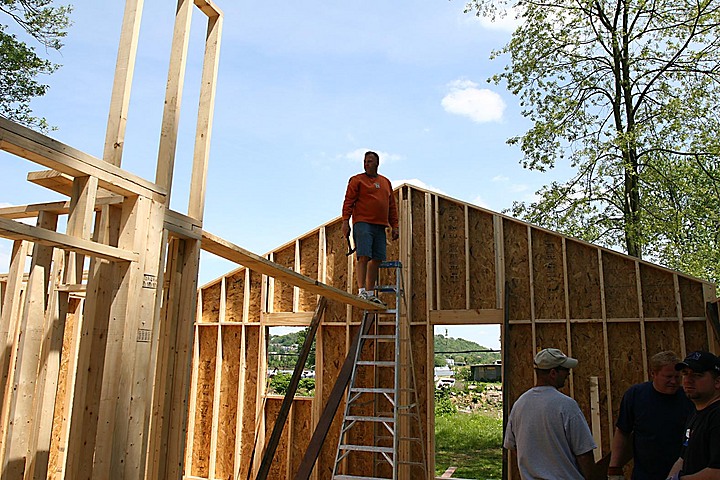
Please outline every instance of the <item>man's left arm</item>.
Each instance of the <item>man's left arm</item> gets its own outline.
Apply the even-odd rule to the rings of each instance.
[[[680,479],[685,480],[720,480],[720,469],[712,468],[706,468],[702,470],[691,475],[682,475],[681,477],[676,474],[667,478],[674,480]]]
[[[576,460],[581,473],[584,479],[591,479],[595,465],[593,451],[591,450],[587,452],[580,455],[576,455]]]

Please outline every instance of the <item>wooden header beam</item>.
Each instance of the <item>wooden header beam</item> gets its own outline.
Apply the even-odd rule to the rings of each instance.
[[[43,228],[27,225],[27,224],[4,218],[0,218],[0,237],[16,240],[26,240],[43,245],[55,247],[85,255],[97,257],[112,261],[126,261],[135,262],[139,260],[139,254],[129,251],[60,233]]]
[[[113,165],[25,127],[0,117],[0,149],[49,168],[74,177],[91,176],[97,177],[99,186],[118,194],[126,196],[138,195],[147,197],[163,203],[166,196],[166,190],[153,183]]]
[[[306,290],[312,293],[366,310],[376,311],[386,309],[381,306],[354,295],[300,274],[229,242],[208,232],[202,231],[201,249],[236,263],[259,273],[267,275],[283,282]]]

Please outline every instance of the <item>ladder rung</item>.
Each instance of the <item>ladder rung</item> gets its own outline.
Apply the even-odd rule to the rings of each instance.
[[[368,335],[364,335],[361,337],[365,339],[386,340],[394,340],[396,339],[396,335],[380,335],[370,334]]]
[[[335,475],[334,474],[333,479],[342,480],[390,480],[390,477],[372,477],[366,476],[344,475]]]
[[[387,393],[391,394],[395,392],[396,391],[392,388],[351,388],[350,390],[351,392],[362,393]]]
[[[358,361],[355,365],[374,366],[393,367],[395,366],[395,362],[393,361]]]
[[[393,447],[384,447],[365,445],[359,445],[343,444],[339,446],[341,450],[359,451],[366,452],[384,453],[388,453],[392,454],[394,450]]]
[[[362,421],[373,422],[394,423],[395,419],[392,417],[386,417],[380,416],[376,417],[372,416],[361,416],[354,415],[350,416],[345,416],[346,421]]]

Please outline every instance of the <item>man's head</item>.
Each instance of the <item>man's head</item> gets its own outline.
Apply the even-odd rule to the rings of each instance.
[[[379,163],[379,155],[375,152],[369,151],[365,153],[364,160],[364,167],[365,173],[371,176],[376,176],[378,171]]]
[[[548,385],[559,389],[563,387],[571,369],[577,366],[578,362],[576,359],[566,356],[563,352],[558,349],[552,348],[547,348],[542,350],[535,355],[534,362],[538,380],[538,385]]]
[[[711,402],[720,397],[720,359],[711,353],[703,351],[696,351],[689,354],[683,361],[676,364],[675,369],[682,372],[683,378],[683,387],[688,398],[694,402],[698,410],[701,410]]]
[[[660,393],[671,395],[676,393],[681,385],[681,376],[675,367],[680,361],[679,357],[672,351],[662,351],[652,356],[650,360],[650,374],[654,389]]]

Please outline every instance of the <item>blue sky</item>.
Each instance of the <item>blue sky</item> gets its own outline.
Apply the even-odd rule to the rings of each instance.
[[[521,117],[517,99],[503,88],[486,82],[492,74],[502,71],[508,59],[489,60],[491,50],[501,48],[509,39],[513,22],[493,24],[463,12],[464,2],[443,0],[368,0],[361,2],[248,2],[218,0],[216,4],[225,13],[207,189],[204,229],[260,254],[265,252],[338,216],[348,177],[362,170],[362,153],[369,148],[381,154],[380,172],[397,184],[408,181],[496,211],[510,207],[513,200],[527,200],[553,177],[523,170],[519,149],[506,145],[506,138],[524,133],[529,124]],[[34,113],[58,128],[50,136],[100,158],[102,153],[124,1],[74,0],[73,24],[61,53],[49,52],[50,58],[64,66],[46,80],[51,87],[47,95],[33,102]],[[129,114],[123,168],[153,181],[175,9],[175,1],[146,0]],[[187,211],[187,196],[205,23],[205,17],[196,11],[193,22],[171,208]],[[0,197],[0,206],[61,199],[58,195],[25,182],[26,172],[39,169],[36,165],[1,152],[6,187]],[[203,254],[200,283],[205,284],[235,266],[208,254]],[[489,347],[499,347],[497,328],[487,332],[475,328],[472,332],[450,329],[449,335],[473,339]],[[0,242],[0,270],[7,271],[10,242]]]

